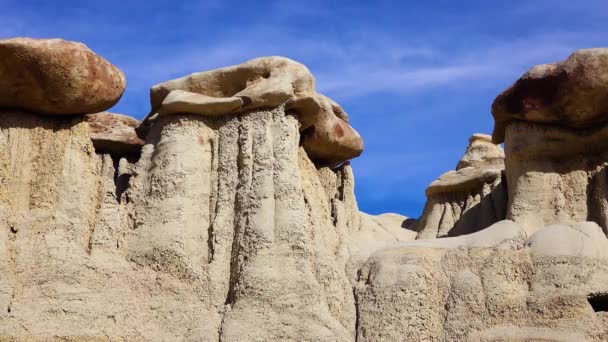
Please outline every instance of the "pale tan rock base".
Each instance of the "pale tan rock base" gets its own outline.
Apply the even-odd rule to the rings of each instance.
[[[521,122],[511,122],[506,129],[506,169],[509,199],[507,213],[507,218],[521,224],[530,234],[547,224],[563,222],[595,221],[606,231],[608,227],[608,153],[604,152],[607,145],[608,125],[588,130],[571,129],[556,126]]]
[[[400,227],[405,217],[375,218],[359,214],[354,197],[352,172],[347,164],[336,170],[315,167],[301,147],[297,119],[278,108],[237,116],[206,118],[199,115],[162,116],[152,129],[138,163],[95,154],[87,124],[82,117],[66,120],[23,113],[3,112],[0,127],[0,272],[0,340],[42,340],[251,341],[297,340],[324,341],[352,341],[355,335],[356,313],[352,283],[359,265],[378,248],[412,238],[414,234]],[[371,238],[377,239],[373,248],[361,242]]]
[[[608,278],[607,239],[595,223],[551,226],[544,228],[527,240],[525,230],[513,222],[503,221],[477,233],[466,236],[431,240],[419,240],[376,253],[361,271],[356,291],[358,314],[357,341],[606,341],[608,337],[608,312],[594,312],[588,300],[588,294],[606,293]],[[564,238],[579,242],[564,249]]]

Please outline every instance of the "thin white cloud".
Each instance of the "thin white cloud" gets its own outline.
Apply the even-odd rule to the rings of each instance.
[[[130,73],[134,86],[144,86],[193,72],[239,63],[262,55],[281,55],[293,58],[308,65],[317,78],[319,90],[342,99],[381,92],[400,94],[432,90],[441,87],[457,86],[465,81],[476,81],[479,88],[498,82],[513,81],[531,65],[562,59],[576,49],[590,46],[600,40],[598,34],[578,33],[557,33],[510,40],[480,39],[480,44],[461,50],[450,50],[442,46],[433,46],[431,41],[423,45],[412,45],[381,34],[368,35],[350,43],[338,43],[330,37],[322,41],[299,39],[278,28],[259,27],[244,34],[224,38],[213,46],[184,45],[154,52],[139,52],[145,58],[132,59],[120,65]]]

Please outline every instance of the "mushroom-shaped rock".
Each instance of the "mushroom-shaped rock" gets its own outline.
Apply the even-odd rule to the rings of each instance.
[[[601,123],[608,122],[608,48],[596,48],[577,51],[562,62],[539,65],[532,68],[510,87],[497,97],[492,106],[492,112],[495,122],[493,137],[494,142],[499,143],[503,142],[505,138],[505,129],[509,122],[517,120],[538,123],[556,124],[562,126],[577,128],[589,128]]]
[[[147,135],[147,128],[160,116],[176,114],[198,114],[208,116],[239,115],[258,109],[284,106],[284,110],[297,115],[302,136],[302,144],[311,159],[318,164],[334,166],[360,155],[363,149],[363,142],[360,136],[349,124],[347,115],[338,104],[315,91],[315,79],[305,66],[287,58],[279,57],[260,57],[242,64],[204,72],[200,72],[156,85],[150,90],[151,112],[137,132],[142,136]]]
[[[86,115],[86,120],[89,125],[90,136],[96,151],[99,153],[108,153],[122,155],[138,153],[145,142],[135,134],[135,127],[139,126],[139,121],[131,117],[125,115],[106,112],[99,113],[91,114]]]
[[[83,114],[103,111],[114,105],[120,98],[125,89],[126,82],[123,73],[115,66],[89,49],[85,44],[59,39],[46,39],[15,38],[0,40],[0,107],[24,109],[39,114]]]
[[[465,153],[459,162],[456,169],[458,170],[466,167],[487,168],[494,166],[501,169],[504,168],[504,157],[505,159],[504,151],[497,145],[492,142],[491,136],[486,134],[476,133],[469,140],[469,144]]]
[[[419,238],[434,238],[448,235],[452,236],[470,233],[485,228],[498,221],[504,219],[507,199],[506,192],[501,182],[504,168],[504,153],[500,146],[493,144],[489,135],[481,134],[474,134],[470,139],[465,153],[459,162],[456,169],[445,173],[430,184],[426,191],[427,202],[419,224]]]
[[[506,172],[509,198],[506,218],[519,223],[531,234],[544,225],[585,221],[594,221],[605,230],[608,229],[608,184],[606,180],[608,155],[605,151],[608,146],[608,48],[578,50],[563,62],[539,65],[532,68],[512,86],[497,97],[493,104],[492,111],[495,121],[493,139],[496,143],[504,141],[506,154]]]

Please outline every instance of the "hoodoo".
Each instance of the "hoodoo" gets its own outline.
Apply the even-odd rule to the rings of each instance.
[[[155,85],[150,92],[152,111],[145,123],[147,124],[159,115],[182,114],[191,113],[214,117],[232,114],[243,114],[257,109],[281,107],[288,113],[296,113],[302,140],[302,145],[310,158],[319,164],[335,166],[360,155],[363,150],[363,142],[360,136],[348,123],[349,119],[345,111],[334,101],[316,92],[314,77],[304,65],[283,57],[261,57],[238,65],[210,71],[197,73],[181,78]]]
[[[495,119],[494,140],[505,144],[509,199],[507,218],[522,224],[531,233],[547,223],[593,221],[606,230],[608,226],[608,196],[607,173],[608,155],[605,151],[608,143],[608,49],[579,50],[562,62],[542,65],[534,67],[495,100],[491,110]]]
[[[506,189],[502,181],[502,174],[504,170],[504,153],[501,147],[492,143],[490,136],[483,134],[474,134],[469,140],[469,144],[464,155],[458,163],[456,170],[449,171],[430,184],[426,191],[427,202],[419,224],[419,238],[430,238],[468,234],[483,229],[505,218],[506,204]]]
[[[105,111],[119,99],[126,85],[122,71],[78,42],[22,39],[0,40],[0,275],[0,340],[227,341],[604,341],[608,340],[608,259],[606,177],[608,49],[579,50],[564,62],[534,68],[497,98],[492,109],[496,124],[493,136],[474,134],[457,166],[429,185],[424,213],[418,221],[397,214],[369,215],[359,211],[354,193],[354,174],[349,161],[362,153],[363,141],[338,103],[316,92],[314,77],[304,65],[283,57],[262,57],[234,66],[193,74],[151,87],[151,113],[142,121]],[[505,141],[505,150],[494,144]]]

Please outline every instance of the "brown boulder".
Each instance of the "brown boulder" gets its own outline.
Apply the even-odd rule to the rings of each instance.
[[[106,112],[99,113],[91,114],[86,115],[86,119],[89,126],[89,133],[94,146],[97,153],[110,153],[122,155],[123,154],[138,153],[145,142],[137,136],[134,129],[139,125],[139,121],[131,117],[124,115]]]
[[[18,108],[42,114],[83,114],[103,111],[113,106],[120,98],[125,89],[126,83],[123,73],[116,67],[92,51],[85,44],[58,39],[46,39],[15,38],[0,40],[0,107]]]
[[[562,62],[535,66],[526,73],[513,85],[497,97],[492,106],[492,111],[495,121],[493,136],[493,142],[498,143],[504,142],[505,128],[509,122],[517,120],[537,123],[554,124],[574,128],[589,128],[608,121],[608,48],[597,48],[577,51]]]

